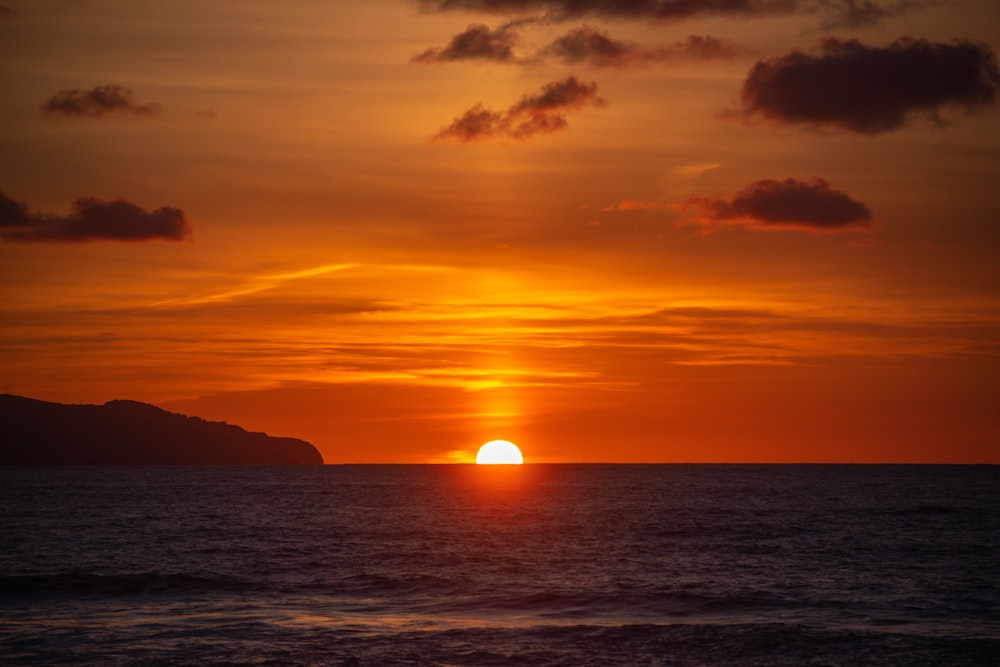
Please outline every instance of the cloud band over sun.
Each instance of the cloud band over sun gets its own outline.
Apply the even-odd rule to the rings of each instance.
[[[560,131],[569,125],[563,113],[589,106],[603,107],[607,102],[598,96],[596,83],[584,84],[571,75],[565,79],[546,84],[538,93],[525,96],[517,103],[502,111],[493,111],[478,103],[458,117],[448,126],[435,135],[432,140],[452,139],[464,143],[485,140],[504,140],[525,141],[537,135]]]
[[[111,114],[129,115],[147,117],[158,115],[162,110],[162,106],[155,102],[144,104],[136,103],[132,89],[116,84],[100,85],[86,92],[78,89],[61,90],[43,103],[42,108],[43,112],[50,115],[59,115],[69,117],[96,117]]]
[[[870,227],[872,215],[867,205],[852,198],[845,192],[833,189],[825,179],[817,178],[806,181],[788,178],[783,180],[766,179],[752,183],[730,197],[698,196],[691,197],[679,206],[683,209],[695,207],[701,209],[703,215],[698,221],[703,224],[739,224],[760,229],[795,229],[817,232],[826,232]]]
[[[952,43],[937,43],[922,39],[903,38],[883,47],[867,46],[855,40],[842,40],[831,37],[822,41],[816,55],[796,51],[756,63],[747,75],[740,92],[738,109],[732,114],[748,120],[759,117],[782,125],[829,126],[866,134],[877,134],[899,129],[921,116],[935,124],[943,124],[942,110],[957,107],[968,112],[994,104],[1000,82],[996,55],[987,45],[959,39]]]
[[[156,240],[180,241],[191,236],[192,231],[182,209],[164,206],[150,212],[122,198],[106,201],[90,197],[76,199],[68,215],[39,214],[31,212],[26,204],[10,198],[0,191],[0,239],[9,242],[34,243],[79,243],[99,241],[115,241],[136,242]]]

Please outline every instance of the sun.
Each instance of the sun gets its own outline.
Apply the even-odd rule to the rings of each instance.
[[[479,450],[476,457],[476,464],[523,464],[523,457],[521,452],[518,447],[509,441],[501,440],[496,440],[485,443]]]

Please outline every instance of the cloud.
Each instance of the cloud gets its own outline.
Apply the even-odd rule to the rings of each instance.
[[[474,60],[510,63],[517,61],[512,48],[518,41],[520,36],[517,29],[531,20],[527,19],[506,23],[494,30],[483,24],[470,24],[465,31],[454,36],[445,47],[427,49],[411,58],[411,62],[424,64],[449,62],[465,60]]]
[[[280,273],[272,273],[250,276],[240,284],[210,291],[162,300],[151,305],[161,308],[174,308],[195,307],[208,304],[215,305],[276,288],[287,282],[327,275],[332,273],[357,268],[359,264],[330,264]],[[339,305],[332,304],[325,299],[321,306],[324,313],[336,312],[340,313],[371,312],[375,310],[388,310],[392,307],[385,305],[358,305],[360,302],[343,302]]]
[[[605,100],[597,95],[597,83],[584,84],[571,75],[564,80],[548,83],[536,94],[526,96],[508,109],[498,112],[477,104],[456,119],[447,127],[434,136],[432,140],[454,139],[464,143],[482,140],[506,140],[525,141],[537,135],[563,130],[568,124],[563,114],[567,111],[579,109],[585,106],[605,106]]]
[[[700,222],[704,224],[741,224],[760,229],[796,229],[819,232],[870,227],[871,211],[866,205],[853,199],[845,192],[832,189],[826,179],[816,178],[806,181],[790,178],[781,181],[770,179],[755,182],[744,188],[730,198],[697,196],[689,198],[681,207],[700,207],[705,213]]]
[[[29,212],[26,204],[9,198],[0,191],[0,230],[6,227],[28,224],[31,220],[31,215]]]
[[[875,0],[618,0],[613,2],[608,0],[415,0],[421,9],[428,12],[464,11],[501,15],[540,14],[548,20],[562,21],[578,19],[590,16],[607,19],[620,19],[674,21],[719,16],[740,17],[744,18],[822,13],[827,17],[822,24],[824,28],[839,27],[857,28],[879,23],[886,19],[931,4],[934,0],[897,0],[890,2]]]
[[[708,35],[689,35],[687,39],[670,46],[663,48],[664,53],[671,59],[684,59],[705,61],[710,60],[725,60],[737,58],[745,55],[748,51],[743,47],[728,41],[712,37]]]
[[[601,209],[602,212],[612,212],[616,211],[625,212],[655,210],[672,210],[677,208],[676,204],[665,202],[653,202],[641,201],[628,198],[616,204],[608,205]]]
[[[673,20],[716,15],[731,15],[748,16],[792,13],[799,7],[799,0],[714,0],[710,2],[701,2],[689,0],[620,0],[613,2],[606,0],[416,0],[423,10],[432,12],[463,11],[497,14],[543,13],[549,18],[557,20],[569,20],[589,16],[608,18]]]
[[[951,43],[936,43],[921,39],[902,38],[884,47],[871,47],[854,40],[842,40],[830,37],[821,41],[817,55],[796,51],[756,63],[748,73],[740,91],[739,109],[725,114],[750,119],[758,116],[777,123],[837,127],[864,134],[877,134],[902,128],[916,118],[922,117],[935,124],[942,124],[941,111],[947,107],[959,107],[968,112],[994,103],[1000,81],[996,55],[987,45],[959,39]]]
[[[614,67],[623,68],[679,60],[704,60],[732,59],[746,52],[741,47],[710,36],[691,35],[687,39],[668,46],[650,48],[612,38],[606,33],[587,26],[581,26],[569,32],[541,50],[538,57],[554,57],[568,64],[586,64],[596,67]]]
[[[31,213],[26,204],[10,198],[0,192],[0,240],[11,242],[48,242],[79,243],[95,241],[126,241],[133,242],[155,240],[180,241],[190,236],[191,229],[182,210],[171,207],[162,207],[151,212],[122,198],[106,201],[88,197],[77,199],[70,214],[65,216]]]
[[[675,175],[686,177],[696,177],[708,171],[720,168],[723,164],[716,162],[698,162],[679,166],[671,169],[669,173]]]
[[[933,0],[924,1],[918,0],[901,0],[888,4],[881,4],[873,0],[817,0],[819,8],[826,13],[828,17],[821,25],[822,29],[843,28],[855,29],[878,24],[889,18],[905,14],[913,10],[933,4]]]
[[[60,91],[43,103],[42,109],[46,114],[74,117],[96,117],[111,113],[141,116],[156,116],[162,111],[162,106],[157,103],[139,104],[135,102],[133,90],[117,84],[106,84],[85,92],[77,89]]]
[[[700,61],[731,59],[747,54],[747,50],[738,45],[709,36],[690,35],[687,39],[668,46],[646,47],[633,43],[614,39],[606,33],[588,26],[578,27],[558,38],[529,58],[518,58],[513,49],[520,39],[518,29],[537,20],[527,18],[506,23],[494,30],[483,24],[471,24],[465,31],[454,36],[446,46],[428,49],[412,57],[410,62],[424,64],[473,60],[512,64],[529,64],[551,58],[557,59],[566,64],[625,68],[679,60]]]

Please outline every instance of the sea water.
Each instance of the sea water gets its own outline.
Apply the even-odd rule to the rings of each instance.
[[[698,665],[1000,665],[1000,466],[532,465],[519,466],[381,466],[58,468],[0,468],[0,665]]]

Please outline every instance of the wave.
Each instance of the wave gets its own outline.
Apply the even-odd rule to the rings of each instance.
[[[656,622],[688,620],[696,618],[763,617],[771,613],[793,611],[810,603],[765,592],[736,592],[716,595],[674,590],[628,590],[617,588],[587,590],[585,586],[574,588],[530,588],[516,589],[479,584],[473,585],[432,576],[422,576],[411,579],[367,575],[347,578],[344,586],[333,586],[323,591],[334,605],[344,603],[355,609],[362,607],[369,613],[425,616],[429,618],[473,618],[481,616],[532,619],[538,622],[638,622],[642,620]]]
[[[639,665],[742,667],[797,667],[807,665],[833,667],[881,667],[885,665],[948,665],[952,667],[978,667],[995,662],[997,640],[965,640],[849,630],[818,629],[798,624],[774,623],[742,624],[641,624],[610,626],[588,625],[462,628],[381,633],[374,636],[357,632],[336,634],[262,625],[227,626],[225,635],[212,628],[195,628],[179,637],[159,638],[159,655],[139,652],[131,656],[98,654],[123,667],[143,665],[268,664],[299,666],[322,664],[366,666],[383,665],[473,665],[499,667],[530,665],[538,667],[632,667]],[[45,664],[27,649],[20,657],[20,664]],[[94,654],[83,653],[73,657],[94,658]]]
[[[902,509],[896,513],[900,515],[952,515],[961,513],[961,508],[940,504],[931,504],[919,504],[913,507]]]
[[[0,576],[0,595],[10,597],[41,596],[47,597],[68,596],[111,596],[168,594],[202,592],[224,592],[229,593],[252,590],[258,587],[251,582],[234,577],[208,577],[179,573],[162,574],[153,572],[145,573],[107,575],[78,572],[67,572],[45,575]]]
[[[353,654],[358,664],[402,664],[420,655],[420,664],[519,665],[597,667],[645,665],[715,665],[721,667],[761,667],[814,665],[868,667],[891,665],[944,665],[969,667],[992,664],[1000,641],[985,639],[975,641],[851,630],[818,629],[801,624],[776,622],[732,624],[654,624],[538,626],[524,628],[456,629],[434,632],[402,633],[378,648],[379,661],[369,661],[372,644]]]

